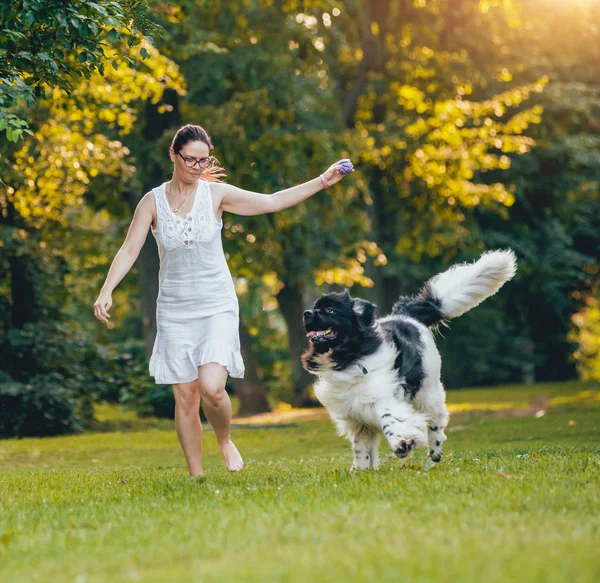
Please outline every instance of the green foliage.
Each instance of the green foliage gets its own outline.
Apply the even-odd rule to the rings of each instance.
[[[117,347],[109,349],[97,344],[96,339],[82,328],[76,321],[62,322],[51,318],[44,321],[27,323],[21,329],[11,328],[0,342],[0,358],[4,364],[2,372],[3,417],[1,433],[5,436],[52,435],[58,433],[68,433],[81,429],[92,418],[91,402],[101,400],[115,400],[119,398],[122,387],[135,384],[138,370],[131,370],[128,366],[131,355],[120,353]]]
[[[114,363],[114,375],[111,380],[113,388],[113,398],[109,400],[122,403],[129,409],[133,410],[142,417],[150,416],[170,419],[174,419],[174,400],[172,388],[168,386],[155,384],[153,380],[148,373],[148,368],[144,345],[142,341],[135,339],[128,339],[120,341],[113,340],[110,345],[112,350],[120,350],[120,359]]]
[[[129,397],[132,393],[132,385],[126,386],[121,400],[125,403],[141,417],[154,417],[168,419],[174,419],[175,413],[175,402],[171,386],[153,384],[153,379],[149,379],[143,393],[138,393],[133,400]],[[144,361],[144,371],[147,375],[147,368]]]
[[[600,380],[600,303],[599,294],[596,292],[593,296],[589,297],[584,308],[577,314],[573,318],[575,326],[570,340],[577,342],[578,348],[575,354],[581,379],[589,379]]]
[[[85,422],[91,418],[91,407],[64,386],[61,375],[52,373],[33,376],[26,382],[17,382],[0,370],[0,437],[7,438],[33,436],[44,436],[73,433],[82,429]]]
[[[404,262],[417,263],[428,257],[450,257],[449,250],[464,244],[469,235],[468,217],[476,207],[489,208],[505,216],[514,199],[510,188],[499,171],[493,181],[488,178],[492,171],[509,169],[512,153],[524,154],[532,148],[533,140],[526,134],[529,127],[540,122],[541,107],[530,103],[532,96],[543,90],[546,80],[542,73],[535,79],[511,85],[507,76],[501,84],[493,82],[494,69],[503,61],[492,44],[502,39],[498,32],[511,17],[512,11],[506,4],[488,14],[477,2],[377,3],[365,1],[350,3],[329,26],[315,26],[324,43],[323,58],[330,72],[329,83],[337,86],[346,125],[357,150],[357,162],[363,170],[369,192],[367,203],[373,206],[370,235],[383,250],[389,261],[383,269],[384,277],[396,277],[403,272]],[[391,308],[386,300],[381,308]]]
[[[293,395],[291,389],[291,371],[286,341],[287,332],[285,322],[277,308],[277,302],[273,299],[281,285],[275,274],[271,273],[258,277],[245,278],[238,281],[237,291],[240,305],[240,318],[251,340],[247,349],[251,351],[259,366],[259,379],[267,389],[268,393],[277,401],[293,402]]]
[[[528,156],[514,160],[506,178],[513,186],[515,202],[508,217],[493,217],[484,210],[475,214],[477,228],[472,230],[474,238],[483,241],[486,247],[511,246],[516,250],[520,263],[518,280],[507,288],[505,313],[517,324],[519,331],[517,346],[529,346],[521,358],[524,364],[528,361],[536,367],[536,378],[543,380],[569,378],[576,374],[573,354],[582,355],[569,336],[573,316],[590,302],[600,275],[600,179],[598,172],[600,153],[597,114],[600,110],[600,91],[590,55],[586,48],[597,35],[598,11],[592,12],[592,3],[559,4],[551,11],[540,11],[543,3],[537,2],[525,7],[524,18],[537,24],[526,33],[533,53],[527,69],[521,67],[519,76],[524,79],[535,74],[543,67],[549,79],[547,90],[535,98],[544,111],[544,123],[532,129],[531,134],[537,145]],[[564,45],[559,49],[551,38],[560,31]],[[518,35],[525,41],[524,32],[514,31]]]
[[[79,404],[93,400],[119,400],[124,386],[134,392],[140,383],[150,384],[143,357],[135,363],[126,345],[102,344],[97,324],[91,323],[90,307],[105,272],[98,274],[98,264],[106,261],[115,229],[108,224],[106,213],[91,214],[85,203],[91,188],[98,208],[131,209],[120,195],[133,171],[127,156],[130,152],[118,139],[132,130],[141,100],[157,100],[167,86],[182,90],[177,68],[148,46],[150,58],[136,69],[132,67],[135,48],[111,47],[120,53],[114,57],[121,67],[104,71],[92,71],[78,79],[70,77],[68,94],[40,78],[38,98],[25,109],[35,131],[16,145],[6,143],[1,161],[0,224],[0,266],[5,276],[0,284],[0,322],[2,366],[16,382],[30,383],[30,376],[37,374],[55,379],[52,386]],[[78,426],[88,420],[75,410]]]
[[[0,131],[6,130],[6,138],[11,142],[17,142],[25,132],[31,134],[23,117],[22,105],[32,106],[43,91],[44,86],[72,91],[78,77],[90,79],[94,71],[104,74],[104,65],[110,61],[116,69],[123,56],[116,45],[121,42],[131,48],[141,44],[140,34],[149,35],[157,30],[147,15],[147,0],[122,2],[109,0],[65,2],[61,0],[42,1],[34,0],[3,0],[0,5]],[[148,56],[146,49],[141,47],[140,55],[142,59]],[[134,65],[134,59],[124,53],[129,65]]]

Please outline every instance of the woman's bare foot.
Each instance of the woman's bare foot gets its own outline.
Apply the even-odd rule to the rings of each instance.
[[[244,464],[243,460],[240,454],[235,446],[231,440],[221,445],[220,443],[219,446],[220,450],[223,456],[225,467],[230,471],[234,472],[239,471],[243,468]]]

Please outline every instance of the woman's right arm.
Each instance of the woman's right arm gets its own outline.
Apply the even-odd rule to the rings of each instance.
[[[98,298],[94,304],[94,314],[97,319],[105,323],[111,318],[109,311],[112,305],[112,292],[129,271],[136,260],[145,242],[149,230],[154,220],[155,208],[154,195],[148,192],[139,203],[134,213],[125,241],[115,256],[111,265],[107,276]]]

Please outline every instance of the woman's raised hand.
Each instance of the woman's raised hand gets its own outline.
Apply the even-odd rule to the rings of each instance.
[[[354,171],[352,163],[349,159],[343,159],[333,164],[321,175],[325,180],[326,184],[330,186],[340,181],[345,175],[350,173]]]
[[[94,314],[96,318],[102,322],[107,323],[111,317],[109,311],[112,305],[112,297],[110,293],[101,292],[98,298],[93,306],[94,310]]]

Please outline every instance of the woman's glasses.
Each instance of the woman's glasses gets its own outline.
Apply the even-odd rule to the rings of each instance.
[[[211,157],[205,157],[198,159],[191,157],[184,157],[181,153],[177,152],[177,153],[182,159],[184,163],[187,168],[194,168],[197,164],[200,169],[208,168],[211,164]]]

